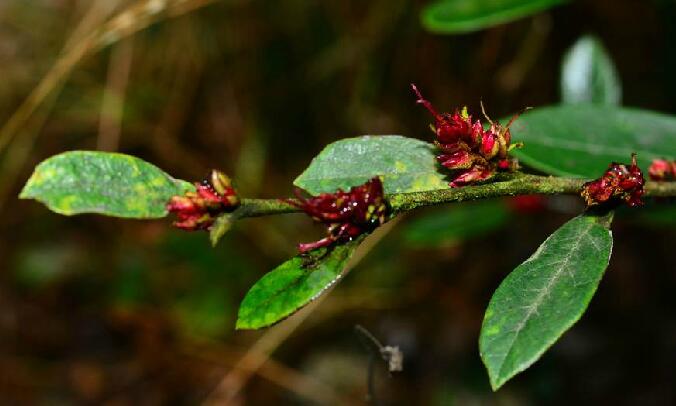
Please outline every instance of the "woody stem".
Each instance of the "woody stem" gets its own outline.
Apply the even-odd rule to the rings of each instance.
[[[386,196],[394,214],[422,207],[457,202],[477,200],[497,197],[538,194],[547,195],[565,194],[570,195],[579,195],[586,180],[580,179],[519,174],[506,175],[503,180],[476,186],[469,186],[420,192],[391,194]],[[300,210],[290,204],[277,199],[242,199],[241,217],[256,217],[277,214],[300,212]],[[644,188],[644,197],[676,197],[676,182],[647,182]]]

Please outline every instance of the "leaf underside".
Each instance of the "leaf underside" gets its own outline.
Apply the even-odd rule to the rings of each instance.
[[[479,341],[480,355],[488,371],[492,388],[496,390],[512,377],[530,366],[569,328],[578,320],[586,309],[608,264],[612,248],[612,238],[607,217],[581,215],[569,221],[550,236],[532,256],[508,275],[495,292],[486,310]]]
[[[562,65],[561,84],[561,95],[563,103],[571,104],[582,103],[587,103],[611,105],[620,105],[621,99],[621,85],[617,71],[607,52],[599,40],[592,36],[584,36],[577,41],[566,54]]]

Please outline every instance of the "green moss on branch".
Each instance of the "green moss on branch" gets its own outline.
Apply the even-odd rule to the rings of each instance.
[[[558,194],[579,195],[586,180],[569,178],[516,174],[495,182],[480,185],[421,192],[393,194],[387,196],[394,214],[422,207],[455,202],[469,201],[506,196],[528,195],[533,194],[554,195]],[[300,212],[300,210],[290,204],[278,199],[242,199],[241,217],[256,217],[269,215]],[[676,197],[676,182],[648,182],[645,187],[645,197]]]

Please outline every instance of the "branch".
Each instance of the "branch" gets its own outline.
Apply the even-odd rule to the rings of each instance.
[[[582,179],[516,174],[508,177],[504,180],[477,186],[470,186],[421,192],[391,194],[387,196],[394,214],[411,210],[421,207],[456,202],[468,201],[498,197],[537,194],[550,195],[560,194],[579,195],[586,180]],[[300,212],[296,207],[277,199],[242,199],[241,212],[241,217],[256,217],[277,214]],[[676,182],[647,182],[644,188],[646,197],[676,197]]]
[[[505,196],[510,196],[536,194],[579,194],[586,180],[580,179],[550,177],[518,174],[504,181],[499,181],[482,185],[420,192],[396,194],[390,196],[389,201],[394,213],[411,210],[419,207],[474,200]]]

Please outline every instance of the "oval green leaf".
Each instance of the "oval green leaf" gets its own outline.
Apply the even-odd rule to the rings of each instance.
[[[361,238],[346,244],[337,246],[327,253],[324,248],[313,253],[313,257],[321,258],[310,264],[307,257],[297,256],[285,262],[261,278],[247,293],[240,306],[236,325],[236,329],[257,329],[269,326],[291,315],[321,295],[342,276],[348,261],[361,240]]]
[[[471,202],[450,205],[446,207],[430,209],[407,224],[402,230],[402,235],[408,246],[427,248],[442,246],[447,244],[485,235],[506,225],[510,217],[508,208],[503,200],[487,200],[489,201]]]
[[[592,36],[584,36],[577,41],[566,54],[562,65],[561,84],[561,94],[563,103],[587,103],[613,105],[619,105],[621,101],[621,86],[617,70],[600,41]]]
[[[551,235],[530,258],[520,265],[503,281],[495,292],[486,311],[479,339],[480,355],[488,371],[492,389],[496,390],[508,380],[531,365],[569,328],[578,320],[586,309],[608,264],[612,248],[612,236],[609,228],[610,218],[581,215],[568,222]]]
[[[435,145],[420,140],[393,135],[365,136],[340,140],[329,145],[316,157],[312,161],[308,168],[295,180],[293,184],[312,194],[335,192],[338,188],[346,190],[355,185],[359,185],[376,176],[382,176],[385,192],[392,193],[414,192],[448,188],[448,182],[440,171],[435,158]]]
[[[155,166],[137,158],[123,154],[88,151],[71,151],[54,156],[39,164],[21,192],[20,198],[37,200],[43,203],[52,211],[66,215],[93,213],[126,218],[159,218],[167,215],[166,203],[172,196],[182,194],[195,188],[190,183],[173,178]]]
[[[446,34],[469,32],[480,30],[529,16],[565,2],[565,0],[441,0],[426,6],[421,13],[421,20],[424,27],[431,32]]]
[[[523,115],[512,127],[512,140],[524,142],[524,147],[510,152],[524,164],[552,175],[586,178],[596,178],[601,176],[611,162],[629,162],[631,153],[636,152],[638,156],[638,163],[645,173],[653,159],[658,158],[676,159],[676,117],[649,111],[608,106],[586,104],[588,105],[562,105],[535,109]]]

